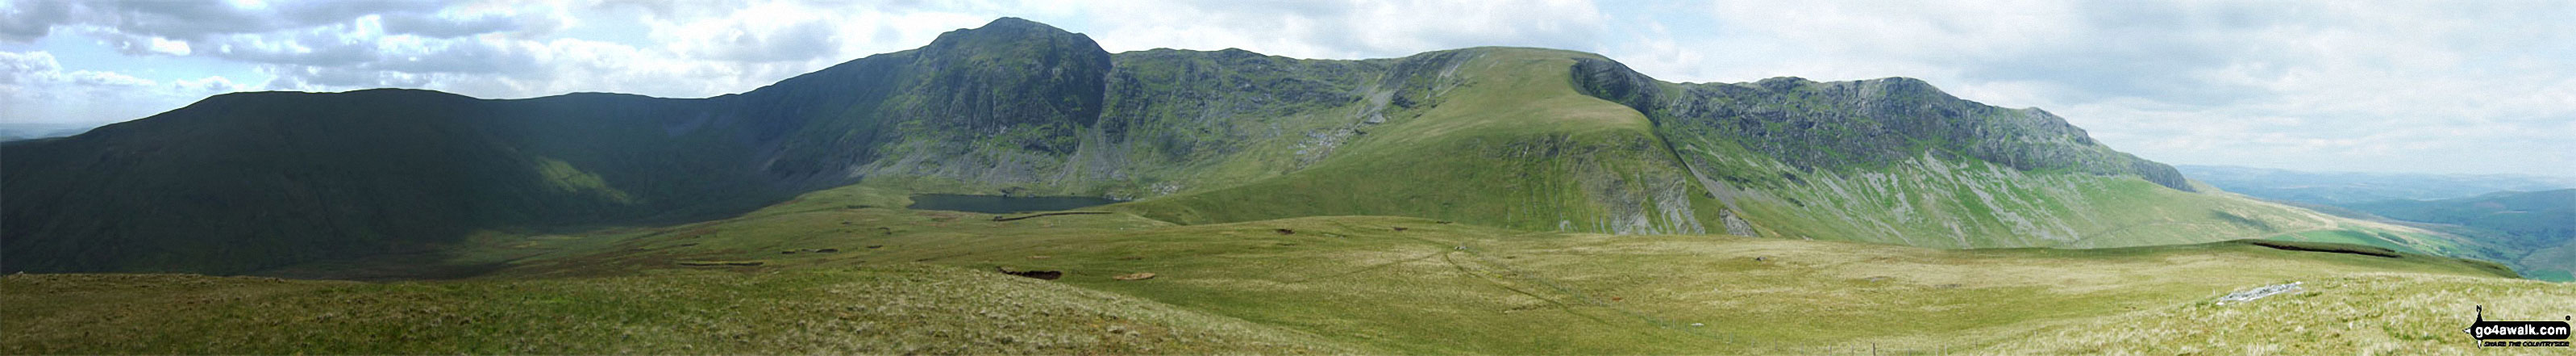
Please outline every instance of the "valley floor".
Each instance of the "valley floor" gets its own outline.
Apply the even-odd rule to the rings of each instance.
[[[2510,278],[2493,265],[2413,254],[2385,257],[2319,243],[2290,250],[2243,242],[2089,250],[2024,249],[1944,250],[1870,244],[1699,235],[1629,236],[1527,232],[1404,217],[1319,217],[1183,226],[1122,214],[1058,215],[997,222],[991,214],[907,210],[899,193],[857,186],[822,191],[738,218],[668,227],[609,229],[573,235],[486,233],[436,261],[491,271],[463,279],[369,282],[136,274],[11,275],[0,281],[0,354],[181,353],[1107,353],[1134,354],[1282,353],[1685,354],[1728,353],[1867,354],[2024,353],[2289,354],[2567,352],[2564,348],[2483,349],[2461,332],[2482,305],[2489,320],[2554,320],[2576,313],[2576,286]],[[279,272],[325,278],[330,271],[399,271],[405,262],[344,261]],[[2299,281],[2303,290],[2240,304],[2213,303],[2230,292]],[[1006,275],[1003,271],[1059,271],[1052,281]]]

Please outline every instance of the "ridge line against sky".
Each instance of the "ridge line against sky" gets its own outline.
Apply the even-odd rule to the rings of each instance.
[[[2115,148],[2167,163],[2231,165],[2323,171],[2576,175],[2576,23],[2576,2],[2125,1],[1863,2],[1776,1],[1606,2],[1550,0],[1452,1],[911,1],[877,2],[811,1],[106,1],[4,0],[0,14],[0,128],[94,125],[140,118],[223,92],[271,90],[336,91],[381,87],[433,89],[486,98],[522,98],[577,92],[616,92],[668,97],[703,97],[744,91],[851,59],[921,46],[940,33],[1014,15],[1089,35],[1110,51],[1235,48],[1299,58],[1346,59],[1398,57],[1426,51],[1493,45],[1557,48],[1601,53],[1667,82],[1747,82],[1780,75],[1841,81],[1898,76],[1922,78],[1957,96],[2004,107],[2039,107],[2060,115]]]

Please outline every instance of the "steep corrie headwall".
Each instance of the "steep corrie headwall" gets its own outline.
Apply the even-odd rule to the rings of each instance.
[[[1316,215],[1397,215],[1431,217],[1514,228],[1636,234],[1691,234],[1723,231],[1726,212],[1695,185],[1646,119],[1633,110],[1576,92],[1568,72],[1579,58],[1598,58],[1578,52],[1516,48],[1478,48],[1427,53],[1397,60],[1378,83],[1401,83],[1393,92],[1363,101],[1369,108],[1347,139],[1310,167],[1225,188],[1182,193],[1121,206],[1150,217],[1189,223],[1227,222]]]
[[[1653,119],[1656,131],[1696,180],[1731,211],[1742,211],[1758,234],[1955,248],[2018,247],[2108,247],[2186,243],[2279,236],[2310,231],[2355,228],[2360,222],[2220,193],[2203,192],[2169,166],[2112,150],[2056,116],[2040,110],[1998,108],[1950,96],[1924,82],[1906,77],[1837,83],[1779,77],[1747,84],[1660,82],[1609,60],[1584,60],[1571,71],[1577,87],[1589,95],[1621,103]]]

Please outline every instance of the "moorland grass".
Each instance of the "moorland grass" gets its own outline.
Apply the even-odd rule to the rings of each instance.
[[[1035,280],[933,265],[893,263],[774,271],[668,271],[616,277],[364,283],[182,275],[16,275],[0,278],[7,321],[0,352],[11,354],[405,354],[457,353],[510,354],[690,353],[1075,354],[1345,353],[1363,351],[1290,330],[1175,308],[1162,303]]]
[[[2432,319],[2455,313],[2444,303],[2404,303],[2411,298],[2511,296],[2492,305],[2576,305],[2561,285],[2512,280],[2510,273],[2451,258],[2401,253],[2397,257],[2280,249],[2240,243],[2074,250],[2036,248],[1948,250],[1874,244],[1707,235],[1613,235],[1524,231],[1419,218],[1355,216],[1314,217],[1182,226],[1125,214],[1064,215],[996,222],[987,214],[895,209],[902,197],[882,188],[853,185],[730,219],[683,225],[605,230],[599,233],[494,238],[460,256],[519,255],[490,275],[460,280],[371,283],[157,275],[25,275],[6,278],[8,332],[0,347],[15,353],[761,353],[782,352],[1149,353],[1304,352],[1542,354],[1794,353],[2084,351],[2024,341],[2073,326],[2126,327],[2136,318],[2236,318],[2182,314],[2230,291],[2303,280],[2344,301],[2277,311],[2339,313],[2350,307],[2426,319],[2374,326],[2417,339],[2390,341],[2355,333],[2300,334],[2316,345],[2291,351],[2470,350]],[[2135,332],[2179,335],[2123,350],[2182,350],[2210,341],[2178,323]],[[1043,281],[993,273],[994,269],[1060,271],[1061,279]],[[2216,352],[2262,351],[2248,339],[2229,339]],[[759,266],[686,266],[681,261],[761,261]],[[1155,273],[1151,280],[1118,280],[1134,273]]]

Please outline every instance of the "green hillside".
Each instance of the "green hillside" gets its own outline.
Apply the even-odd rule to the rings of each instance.
[[[238,272],[333,256],[431,248],[478,228],[497,226],[577,226],[594,223],[702,217],[761,206],[799,191],[773,187],[740,162],[759,154],[724,131],[671,131],[666,120],[701,115],[685,101],[606,94],[582,94],[524,100],[488,101],[435,92],[387,89],[325,94],[269,92],[219,95],[178,110],[69,137],[11,142],[0,147],[0,180],[4,180],[6,271],[159,271]]]
[[[2199,191],[2169,167],[2110,150],[2053,115],[2030,109],[2002,109],[1953,98],[1919,81],[1904,78],[1824,84],[1785,77],[1751,84],[1676,84],[1656,81],[1593,54],[1537,49],[1477,48],[1430,53],[1399,59],[1405,65],[1440,68],[1412,109],[1393,111],[1383,122],[1361,124],[1327,157],[1307,168],[1220,189],[1194,191],[1122,205],[1120,210],[1177,223],[1210,223],[1343,214],[1419,216],[1525,229],[1630,234],[1713,233],[1875,242],[1944,248],[2137,246],[2204,242],[2369,228],[2395,230],[2397,249],[2439,253],[2465,249],[2412,228],[2369,224],[2221,193]]]
[[[216,96],[171,112],[100,128],[78,136],[0,143],[7,230],[0,230],[10,271],[172,271],[238,273],[327,258],[437,249],[480,229],[573,229],[612,223],[693,221],[736,214],[808,191],[856,182],[869,161],[927,152],[959,157],[959,147],[923,147],[919,142],[955,142],[978,136],[1001,153],[1066,151],[1065,132],[1097,121],[1108,58],[1088,38],[1024,20],[1004,19],[980,29],[952,31],[923,49],[869,56],[742,94],[702,99],[670,99],[588,93],[519,100],[484,100],[419,90],[366,90],[341,93],[239,93]],[[1037,133],[981,136],[993,131]]]
[[[1380,123],[1367,125],[1313,166],[1276,177],[1219,189],[1191,192],[1124,205],[1123,209],[1156,219],[1187,223],[1230,222],[1319,215],[1396,215],[1444,218],[1525,229],[1645,233],[1705,233],[1704,221],[1715,221],[1717,210],[1692,209],[1693,204],[1714,204],[1691,187],[1671,156],[1655,148],[1664,146],[1645,118],[1616,104],[1575,94],[1562,72],[1574,59],[1593,56],[1574,52],[1510,48],[1479,48],[1423,54],[1403,59],[1405,66],[1436,68],[1436,74],[1419,75],[1428,86],[1411,110],[1399,108]]]
[[[941,266],[885,264],[753,274],[718,271],[684,271],[620,277],[378,284],[186,275],[14,275],[0,279],[9,308],[0,351],[12,354],[411,354],[434,353],[520,354],[613,353],[1037,353],[1202,354],[1229,353],[1301,354],[1348,353],[1356,349],[1310,335],[1115,294],[1022,278]]]
[[[994,215],[884,208],[907,203],[899,188],[860,185],[820,191],[735,218],[678,225],[608,229],[574,234],[485,234],[440,263],[500,265],[491,273],[471,279],[369,283],[161,275],[13,275],[1,278],[0,349],[10,353],[841,353],[1480,353],[1484,354],[1859,353],[2019,353],[2108,344],[2119,350],[2243,353],[2467,352],[2477,346],[2456,332],[2474,305],[2486,305],[2491,316],[2529,319],[2576,312],[2576,290],[2518,279],[2495,264],[2326,244],[2270,247],[2242,242],[2082,250],[2036,249],[1943,250],[1876,244],[1719,236],[1634,236],[1526,231],[1408,217],[1346,216],[1181,226],[1126,214],[1064,215],[996,222]],[[2237,290],[2300,281],[2311,289],[2241,305],[2215,306],[2213,299]],[[2354,318],[2373,320],[2358,326],[2323,323],[2283,344],[2284,330],[2255,329],[2248,321]],[[2063,337],[2081,344],[2035,343],[2029,335],[2097,329]],[[1042,282],[994,271],[1060,271],[1061,278]],[[2127,343],[2122,335],[2153,335],[2155,342]]]

